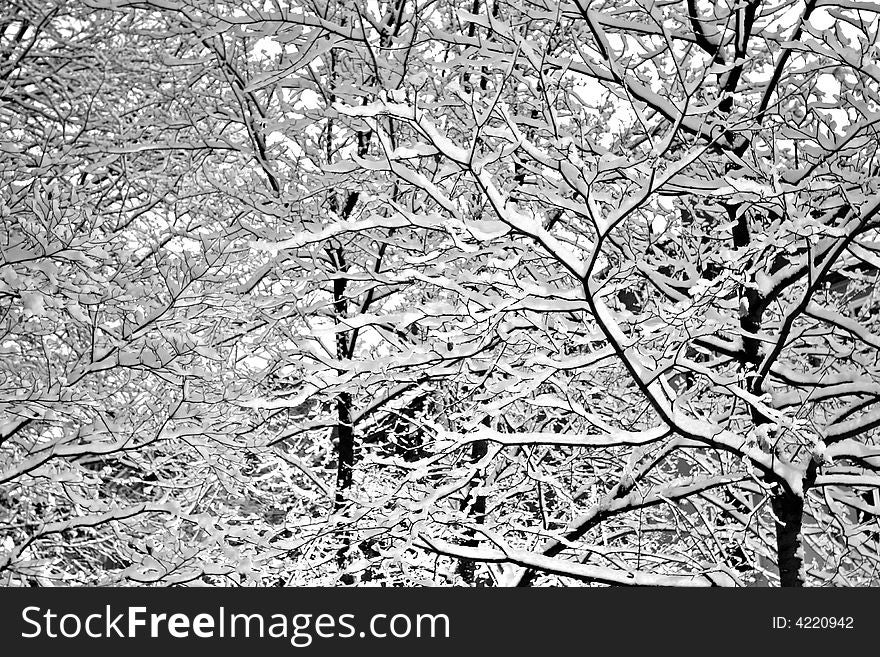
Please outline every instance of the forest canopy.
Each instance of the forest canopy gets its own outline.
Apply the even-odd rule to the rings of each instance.
[[[425,0],[421,1],[6,0],[0,13],[0,582],[9,586],[101,585],[636,586],[880,586],[880,160],[880,4],[853,0]]]

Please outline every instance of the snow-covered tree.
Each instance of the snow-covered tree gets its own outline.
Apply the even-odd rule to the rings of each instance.
[[[0,422],[2,569],[11,582],[75,581],[400,584],[876,585],[880,504],[878,258],[878,7],[844,0],[683,0],[661,4],[616,0],[513,0],[249,3],[202,0],[69,0],[50,3],[16,2],[0,15],[2,393]]]
[[[494,251],[479,278],[459,282],[480,287],[496,325],[474,323],[479,331],[496,330],[504,339],[482,382],[487,394],[473,399],[468,421],[444,436],[461,445],[487,440],[499,450],[482,464],[484,491],[492,494],[478,549],[441,540],[436,523],[426,523],[424,545],[442,554],[519,566],[500,570],[499,580],[523,584],[546,572],[594,581],[656,582],[658,577],[687,575],[691,582],[778,581],[783,585],[876,583],[877,398],[875,283],[878,212],[875,123],[877,119],[877,7],[841,2],[650,3],[577,1],[569,3],[493,3],[455,12],[461,23],[432,24],[424,53],[443,53],[428,84],[343,112],[380,132],[379,117],[391,117],[412,127],[413,137],[376,153],[369,167],[382,166],[430,198],[440,221],[456,224],[486,251]],[[512,467],[530,484],[519,491],[498,476]],[[565,466],[581,474],[566,481]]]

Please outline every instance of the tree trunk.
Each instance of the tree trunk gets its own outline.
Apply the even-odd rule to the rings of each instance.
[[[337,467],[334,512],[338,512],[345,504],[345,495],[351,487],[353,478],[353,469],[355,458],[355,438],[351,415],[351,407],[352,401],[350,393],[342,392],[337,398],[337,423],[336,427],[337,441]]]
[[[780,587],[803,587],[805,583],[805,574],[803,568],[803,559],[804,555],[801,535],[804,507],[804,499],[786,490],[781,490],[771,497],[771,505],[776,518],[777,565],[780,579]]]
[[[460,559],[458,571],[466,583],[473,585],[476,581],[477,562],[471,559]],[[483,523],[486,511],[486,497],[478,494],[473,501],[470,514],[473,518],[475,523],[479,524]],[[471,446],[470,456],[473,463],[477,462],[487,454],[488,446],[486,441],[475,441]],[[469,538],[463,542],[466,547],[479,548],[480,541],[474,528],[470,528],[465,532]],[[469,491],[462,503],[462,510],[466,509],[471,498],[471,492]],[[478,479],[471,488],[480,484]]]
[[[333,512],[337,513],[345,507],[347,494],[352,485],[355,456],[355,437],[352,419],[352,395],[344,391],[339,393],[336,399],[336,425],[335,430],[337,442],[336,448],[337,464],[336,482]],[[333,299],[334,321],[337,325],[346,317],[348,304],[345,296],[347,279],[341,274],[347,269],[342,248],[335,250],[335,262],[340,275],[333,281]],[[345,565],[347,552],[350,542],[349,532],[343,532],[340,536],[341,546],[335,555],[338,568],[343,569]],[[346,360],[348,353],[348,343],[345,332],[336,333],[336,356],[339,361]],[[353,584],[354,578],[346,573],[341,580],[346,584]]]
[[[337,471],[334,512],[338,512],[345,505],[345,496],[352,483],[355,454],[355,438],[352,417],[352,395],[348,392],[340,392],[337,397],[336,404]],[[345,294],[348,280],[341,274],[347,270],[344,255],[341,248],[335,250],[335,260],[340,276],[333,280],[333,299],[334,321],[337,325],[347,316],[348,304]],[[340,362],[348,358],[349,346],[345,331],[336,333],[336,357]]]

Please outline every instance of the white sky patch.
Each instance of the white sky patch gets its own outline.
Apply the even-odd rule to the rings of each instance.
[[[654,200],[660,212],[656,213],[652,218],[650,224],[650,228],[652,235],[659,235],[666,231],[669,225],[668,218],[668,213],[671,213],[675,207],[675,203],[672,198],[659,195],[658,194]]]
[[[618,52],[623,51],[626,44],[626,41],[623,35],[616,33],[608,33],[607,36],[609,46],[615,51]]]
[[[803,3],[796,2],[791,4],[780,13],[777,12],[774,18],[768,21],[766,29],[777,31],[781,30],[786,31],[793,29],[797,24],[803,14],[804,10]],[[711,12],[711,8],[706,10]],[[813,16],[817,15],[814,12]]]
[[[830,118],[834,123],[834,132],[839,136],[843,136],[847,134],[847,130],[852,122],[848,112],[844,109],[839,108],[835,109],[826,109],[821,112],[826,118]]]
[[[429,61],[433,60],[437,62],[441,62],[446,60],[447,49],[441,42],[434,42],[428,45],[430,46],[425,51],[425,58]],[[438,23],[435,27],[440,27],[442,23]]]
[[[264,60],[269,59],[274,59],[282,52],[283,47],[271,37],[267,36],[260,39],[254,44],[253,51],[253,57]]]
[[[620,133],[624,127],[630,125],[636,117],[631,107],[622,101],[612,98],[617,109],[611,117],[607,126],[607,130],[603,131],[598,140],[601,145],[606,148],[610,147],[615,135]],[[596,108],[604,104],[608,91],[601,83],[585,79],[585,84],[580,84],[573,87],[572,91],[584,106]]]
[[[604,98],[607,93],[607,89],[600,83],[593,80],[585,80],[585,83],[573,87],[572,91],[583,104],[593,107],[597,106],[602,103]]]
[[[321,98],[318,93],[311,89],[303,89],[300,94],[297,102],[294,106],[294,109],[303,109],[310,110],[319,108],[322,104]]]
[[[839,81],[831,73],[825,73],[818,76],[815,87],[824,96],[823,100],[827,102],[832,101],[840,95],[841,86]]]
[[[668,226],[668,222],[665,216],[658,214],[653,216],[651,220],[650,228],[651,234],[656,236],[661,234],[665,231]]]
[[[820,7],[812,13],[809,19],[809,23],[814,27],[820,30],[826,30],[831,28],[835,24],[835,19],[829,14],[825,8]]]
[[[776,138],[774,141],[774,148],[777,154],[785,154],[790,157],[793,155],[794,149],[794,140],[790,139]],[[777,155],[777,160],[780,160],[779,164],[784,169],[785,165]]]

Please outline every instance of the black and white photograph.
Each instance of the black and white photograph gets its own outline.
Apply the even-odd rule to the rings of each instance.
[[[880,3],[865,0],[0,0],[0,588],[227,588],[868,588],[880,585]],[[853,623],[837,616],[813,620],[825,628]],[[35,612],[23,632],[50,619]],[[131,613],[131,627],[158,621]]]

